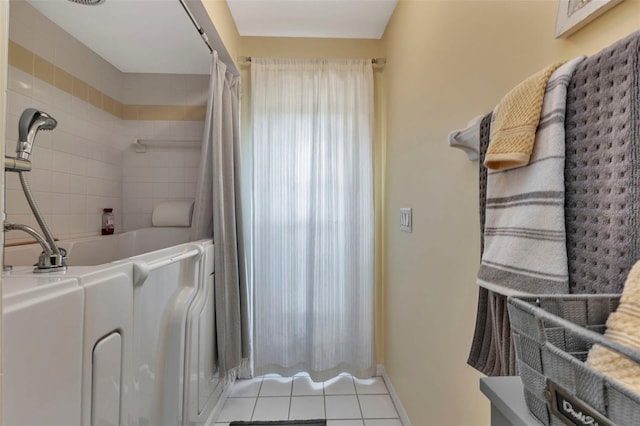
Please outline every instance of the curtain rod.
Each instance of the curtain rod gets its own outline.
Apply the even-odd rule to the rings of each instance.
[[[209,42],[208,38],[206,34],[202,28],[195,19],[191,12],[183,0],[179,0],[180,3],[191,21],[200,35],[202,39],[211,53],[213,53],[214,50]]]
[[[386,58],[371,58],[371,61],[374,65],[382,67],[382,66],[386,65]],[[248,56],[240,56],[238,58],[241,64],[242,63],[250,63],[252,59],[252,57]]]

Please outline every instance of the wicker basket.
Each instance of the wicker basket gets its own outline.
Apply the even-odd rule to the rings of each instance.
[[[598,343],[626,356],[640,364],[640,352],[621,345],[602,335],[608,315],[617,308],[620,295],[554,295],[550,296],[514,296],[509,298],[509,312],[518,362],[518,368],[524,387],[525,401],[531,413],[545,425],[577,424],[593,424],[640,425],[640,396],[586,365],[585,361],[589,350],[594,343]]]

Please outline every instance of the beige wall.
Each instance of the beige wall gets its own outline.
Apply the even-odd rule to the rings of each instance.
[[[401,0],[384,35],[388,61],[385,73],[387,119],[385,260],[385,366],[414,425],[489,425],[489,404],[479,391],[479,374],[466,365],[475,319],[477,290],[475,280],[479,257],[478,190],[478,162],[469,162],[463,152],[447,148],[447,133],[462,126],[475,116],[489,111],[511,87],[550,62],[595,52],[640,27],[640,2],[628,0],[567,40],[554,40],[557,1],[405,1]],[[401,233],[397,226],[400,207],[413,207],[413,234]]]
[[[227,4],[226,0],[201,0],[219,36],[234,62],[237,62],[238,52],[239,34],[229,8]]]
[[[7,86],[6,79],[8,56],[8,39],[9,9],[9,2],[3,1],[0,4],[0,135],[4,135],[5,127],[6,91]],[[2,357],[2,337],[1,333],[2,327],[2,315],[0,315],[0,426],[2,423],[2,384],[3,380]],[[4,191],[4,173],[0,173],[0,209],[4,212],[4,199],[3,195]],[[1,144],[0,153],[4,159],[4,144]],[[0,247],[0,256],[3,256],[4,247]],[[0,236],[2,237],[4,232],[2,227],[0,227]],[[2,298],[0,298],[0,312],[2,312]],[[2,278],[0,275],[0,290],[2,287]],[[0,241],[5,241],[1,238],[0,239]]]
[[[253,57],[338,58],[372,58],[384,56],[384,47],[381,40],[331,39],[260,37],[240,37],[238,55]],[[383,174],[383,162],[382,155],[384,151],[383,131],[384,119],[383,109],[384,103],[382,99],[384,70],[377,68],[374,72],[376,121],[377,128],[375,133],[374,168],[376,215],[376,258],[380,260],[376,264],[376,351],[378,363],[383,363],[384,359],[383,308],[383,287],[382,283],[383,269],[382,255],[383,245],[382,237],[383,205],[383,194],[382,190]],[[250,84],[250,66],[240,64],[242,87],[242,137],[243,149],[247,150],[251,142],[250,111],[251,107]]]
[[[384,47],[380,40],[357,39],[307,38],[275,37],[240,37],[238,55],[243,56],[281,57],[302,58],[368,58],[383,55]]]

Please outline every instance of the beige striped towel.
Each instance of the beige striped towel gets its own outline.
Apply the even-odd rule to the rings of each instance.
[[[566,89],[575,68],[585,57],[579,57],[556,69],[547,83],[541,117],[529,166],[503,171],[488,171],[487,187],[486,214],[484,233],[484,250],[478,276],[478,282],[481,286],[504,295],[521,294],[568,293],[568,279],[564,208],[564,156],[565,152],[564,123],[566,100]]]

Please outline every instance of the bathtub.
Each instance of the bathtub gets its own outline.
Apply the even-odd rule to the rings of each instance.
[[[69,239],[64,239],[57,242],[58,246],[67,250],[67,265],[72,266],[91,266],[104,264],[165,248],[175,246],[189,241],[190,228],[179,227],[156,227],[154,228],[144,228],[119,234]],[[26,245],[8,246],[5,251],[5,264],[26,266],[35,264],[41,251],[41,247],[36,243]]]
[[[147,228],[116,235],[61,240],[58,244],[67,251],[69,268],[64,272],[33,274],[33,266],[40,252],[38,245],[8,247],[5,251],[5,263],[14,266],[13,271],[3,277],[3,299],[3,330],[10,336],[16,336],[11,346],[5,346],[13,363],[4,362],[5,384],[4,403],[14,387],[26,395],[37,393],[51,379],[45,375],[30,377],[31,366],[39,363],[54,364],[78,374],[66,377],[75,392],[81,388],[79,400],[66,401],[67,407],[77,406],[79,413],[67,408],[64,420],[60,421],[60,410],[43,400],[15,401],[3,411],[3,420],[20,425],[23,415],[29,413],[28,422],[46,425],[55,417],[58,424],[188,425],[207,424],[222,390],[223,382],[217,376],[214,321],[213,244],[211,240],[188,242],[189,228]],[[75,333],[81,333],[81,353],[74,356],[56,357],[57,347],[40,347],[28,338],[38,328],[12,318],[26,318],[56,301],[39,296],[30,303],[29,287],[19,284],[27,278],[46,282],[62,279],[77,283],[76,293],[82,293],[82,303],[73,307],[82,311],[83,324]],[[48,341],[68,338],[68,324],[57,325],[58,315],[39,318],[49,325],[47,331],[58,330]],[[68,360],[82,358],[81,366],[76,366]]]

